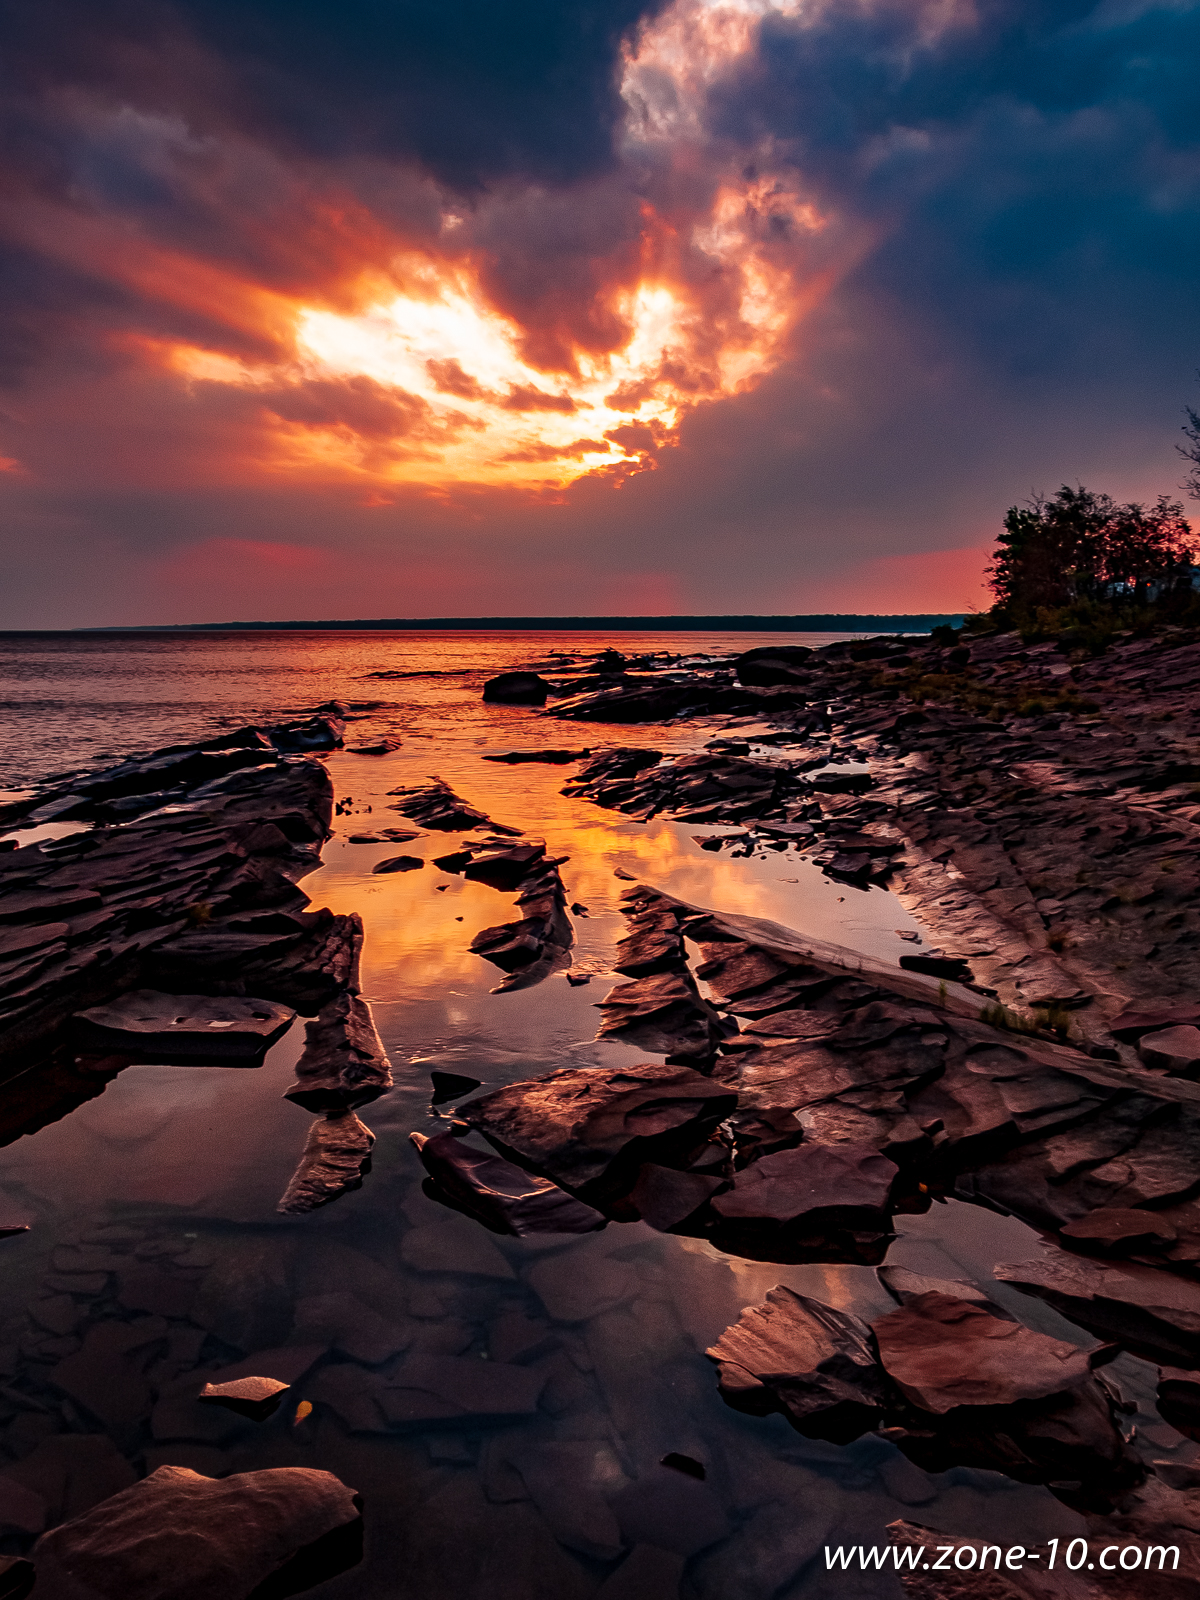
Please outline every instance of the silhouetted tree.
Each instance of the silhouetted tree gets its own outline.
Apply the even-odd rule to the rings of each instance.
[[[999,606],[1031,614],[1041,607],[1058,608],[1082,600],[1129,599],[1144,602],[1152,586],[1168,582],[1190,568],[1197,547],[1181,504],[1161,496],[1151,508],[1137,503],[1118,505],[1106,494],[1064,485],[1053,498],[1035,497],[1023,507],[1010,508],[991,564],[989,582]]]
[[[1176,446],[1177,450],[1184,458],[1192,463],[1192,468],[1183,482],[1182,486],[1192,498],[1200,499],[1200,413],[1190,406],[1185,406],[1185,413],[1188,419],[1182,430],[1190,442],[1187,446]]]

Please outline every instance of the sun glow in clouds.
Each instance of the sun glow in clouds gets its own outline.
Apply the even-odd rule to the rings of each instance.
[[[195,380],[260,390],[272,424],[279,467],[391,482],[559,487],[592,472],[620,477],[654,463],[655,451],[671,444],[688,409],[742,392],[778,365],[795,322],[836,278],[823,218],[790,179],[771,174],[770,152],[723,152],[716,173],[704,142],[701,99],[720,72],[750,46],[756,21],[767,11],[796,15],[791,0],[679,0],[635,36],[626,50],[622,90],[628,110],[620,149],[631,170],[643,169],[640,249],[633,272],[601,291],[596,308],[621,334],[603,354],[577,347],[552,371],[532,366],[523,354],[526,331],[488,299],[485,258],[471,253],[469,217],[447,213],[442,230],[448,253],[402,251],[391,264],[387,289],[377,283],[357,313],[298,306],[294,323],[295,358],[290,364],[253,369],[198,349],[174,350],[172,363]],[[342,416],[318,416],[299,399],[339,385],[371,388],[374,422],[364,427],[350,404]],[[700,211],[680,197],[695,171],[708,174]],[[844,240],[831,254],[849,259]],[[393,410],[380,426],[379,405]]]

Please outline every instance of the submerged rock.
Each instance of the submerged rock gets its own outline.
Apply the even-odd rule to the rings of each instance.
[[[369,1172],[374,1135],[350,1109],[327,1112],[315,1119],[310,1129],[301,1161],[277,1207],[281,1214],[302,1214],[314,1210],[361,1186],[364,1176]]]
[[[449,1133],[430,1137],[414,1131],[409,1137],[435,1186],[494,1231],[521,1236],[544,1233],[588,1233],[605,1227],[607,1218],[546,1179],[533,1176],[503,1158],[473,1149]]]
[[[687,1152],[701,1142],[736,1107],[736,1095],[687,1067],[649,1063],[625,1069],[591,1068],[565,1069],[542,1078],[513,1084],[458,1108],[464,1125],[480,1130],[500,1151],[575,1192],[589,1192],[633,1181],[637,1168],[644,1162]]]
[[[354,1108],[368,1103],[394,1087],[390,1064],[374,1024],[368,1003],[358,994],[344,993],[324,1008],[315,1019],[306,1024],[306,1046],[296,1068],[297,1082],[285,1092],[285,1097],[315,1112]]]
[[[77,1040],[82,1048],[109,1051],[130,1051],[168,1061],[258,1065],[267,1049],[288,1030],[296,1014],[290,1007],[251,998],[165,994],[145,989],[127,993],[115,1001],[77,1013],[73,1020]]]
[[[184,1467],[165,1466],[91,1510],[43,1535],[34,1551],[39,1586],[63,1600],[241,1600],[246,1600],[259,1585],[274,1577],[282,1593],[296,1592],[281,1581],[293,1574],[308,1587],[349,1569],[362,1558],[362,1527],[359,1497],[330,1473],[300,1467],[274,1468],[212,1480]]]
[[[803,1230],[825,1227],[886,1228],[889,1218],[889,1204],[898,1168],[869,1144],[828,1145],[804,1143],[799,1146],[763,1156],[736,1175],[731,1190],[714,1198],[713,1207],[726,1220],[761,1219]]]
[[[796,1428],[809,1436],[846,1443],[878,1424],[884,1405],[884,1385],[872,1330],[862,1319],[779,1285],[768,1293],[764,1303],[749,1307],[705,1354],[718,1365],[720,1392],[731,1406],[760,1416],[782,1409]]]

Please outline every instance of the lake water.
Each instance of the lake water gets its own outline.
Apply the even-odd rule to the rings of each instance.
[[[361,1113],[378,1138],[363,1188],[304,1218],[274,1211],[311,1125],[308,1113],[281,1098],[304,1038],[298,1022],[257,1070],[133,1066],[71,1115],[0,1150],[0,1219],[30,1221],[30,1234],[0,1242],[6,1293],[0,1320],[0,1438],[11,1462],[49,1459],[101,1430],[137,1474],[171,1461],[216,1476],[275,1464],[333,1470],[365,1497],[368,1553],[364,1565],[309,1592],[316,1596],[448,1600],[671,1600],[898,1595],[895,1578],[825,1573],[824,1543],[884,1543],[883,1526],[897,1516],[1007,1543],[1073,1535],[1080,1521],[1047,1492],[964,1469],[929,1479],[878,1438],[843,1449],[802,1439],[779,1418],[751,1419],[723,1406],[704,1348],[777,1282],[872,1316],[892,1307],[870,1268],[752,1263],[637,1222],[569,1241],[498,1238],[426,1197],[408,1133],[446,1127],[430,1100],[429,1070],[448,1067],[494,1086],[565,1067],[640,1060],[628,1046],[593,1040],[623,922],[616,868],[696,903],[766,917],[892,963],[917,925],[886,890],[838,887],[790,850],[747,859],[702,851],[695,825],[634,822],[560,793],[571,767],[493,765],[482,756],[540,745],[642,744],[682,752],[745,720],[620,729],[542,720],[534,711],[482,704],[484,678],[556,651],[732,652],[768,642],[817,643],[830,636],[454,634],[1,636],[0,786],[15,791],[50,773],[303,711],[328,699],[381,702],[348,726],[349,743],[394,737],[401,747],[383,758],[338,752],[327,759],[342,807],[319,869],[302,882],[314,905],[364,916],[363,985],[394,1067],[396,1089]],[[349,843],[349,834],[402,823],[387,792],[436,774],[498,821],[547,840],[578,915],[573,970],[592,981],[574,988],[559,973],[537,987],[495,996],[496,969],[467,950],[477,930],[511,918],[511,898],[434,869],[374,877],[370,868],[397,846]],[[485,1421],[385,1420],[371,1406],[368,1377],[419,1360],[513,1365],[538,1376],[536,1407]],[[898,1221],[889,1263],[990,1284],[991,1263],[1030,1254],[1030,1229],[954,1202]],[[196,1362],[235,1363],[244,1353],[315,1344],[333,1350],[266,1424],[196,1406]],[[97,1321],[123,1327],[124,1344],[94,1357],[94,1406],[64,1397],[55,1368],[76,1357]],[[1084,1337],[1046,1308],[1000,1288],[1029,1323],[1078,1341]],[[703,1485],[659,1465],[673,1451],[705,1464]],[[446,851],[446,834],[425,834],[403,849],[430,859]],[[77,1495],[108,1467],[75,1463]],[[298,1421],[295,1402],[309,1390],[318,1404]],[[0,1551],[28,1544],[10,1532]]]

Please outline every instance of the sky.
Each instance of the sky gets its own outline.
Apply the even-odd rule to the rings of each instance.
[[[958,611],[987,607],[986,559],[1007,507],[1070,481],[1138,501],[1180,492],[1183,406],[1200,404],[1200,95],[1200,0],[172,0],[4,0],[0,7],[0,628],[397,616]]]

